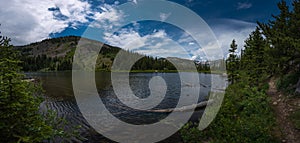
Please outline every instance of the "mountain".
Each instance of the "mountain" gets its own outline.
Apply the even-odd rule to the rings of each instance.
[[[117,54],[121,51],[128,54],[126,55],[130,57],[133,56],[138,56],[143,57],[134,64],[131,70],[136,71],[177,71],[173,64],[164,58],[160,58],[142,55],[137,53],[126,51],[118,47],[111,46],[100,42],[91,40],[84,38],[73,36],[67,36],[69,37],[64,37],[48,39],[42,41],[23,46],[16,46],[15,48],[20,51],[22,63],[21,65],[24,71],[55,71],[72,70],[73,58],[77,46],[80,41],[84,41],[92,43],[96,43],[98,45],[103,45],[99,54],[97,58],[96,69],[98,71],[110,71],[114,60]],[[180,59],[184,63],[185,60],[178,58],[169,58],[172,59],[176,59],[176,63],[180,63]]]

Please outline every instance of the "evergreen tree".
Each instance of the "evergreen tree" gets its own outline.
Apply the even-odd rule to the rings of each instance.
[[[245,72],[250,79],[249,80],[256,85],[258,85],[259,81],[266,72],[267,68],[267,62],[268,57],[266,53],[268,47],[266,42],[261,33],[259,28],[257,27],[255,31],[250,34],[249,37],[245,42],[245,49],[241,58],[241,70],[245,71]]]
[[[291,60],[291,68],[294,68],[295,71],[300,71],[299,67],[300,63],[300,0],[294,0],[292,6],[293,4],[293,9],[291,13],[290,24],[290,28],[292,40],[291,40],[292,42],[290,44],[292,51],[291,50],[292,55]]]
[[[18,59],[19,55],[14,49],[13,51],[13,46],[9,44],[10,39],[0,36],[0,109],[0,129],[1,133],[0,137],[2,142],[40,142],[45,139],[50,138],[53,132],[51,127],[46,124],[41,115],[38,114],[39,108],[41,101],[38,97],[33,94],[37,92],[37,88],[33,84],[28,82],[22,81],[23,75],[20,74],[20,67],[17,65],[21,62]]]
[[[226,64],[226,66],[228,75],[228,79],[231,84],[234,84],[236,80],[237,82],[238,77],[239,61],[239,59],[236,53],[238,44],[237,46],[235,39],[234,41],[233,39],[231,46],[230,44],[229,55],[229,56],[227,60],[226,61],[227,66]]]
[[[300,4],[300,0],[294,0],[292,6],[293,4],[293,8],[291,12],[285,1],[281,1],[278,5],[279,11],[280,9],[280,14],[272,17],[276,20],[269,21],[267,24],[259,23],[258,22],[259,26],[263,31],[264,36],[266,36],[267,41],[270,46],[269,53],[270,57],[274,57],[271,60],[273,64],[267,67],[274,70],[274,73],[278,74],[283,75],[292,70],[299,71],[300,59]]]
[[[39,108],[42,101],[40,97],[42,93],[41,87],[37,84],[23,80],[24,76],[21,72],[21,68],[18,65],[22,62],[18,59],[20,55],[17,50],[14,50],[13,46],[9,43],[10,39],[6,37],[0,36],[0,133],[0,142],[10,143],[21,142],[44,142],[59,139],[62,141],[69,140],[70,142],[70,138],[81,138],[78,135],[78,131],[75,127],[74,130],[65,132],[65,127],[67,123],[63,118],[57,118],[53,111],[49,111],[44,116],[39,113]],[[72,130],[73,127],[69,126]]]

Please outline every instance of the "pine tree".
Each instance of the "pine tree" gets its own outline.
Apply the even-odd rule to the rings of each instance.
[[[277,17],[273,15],[274,20],[266,24],[258,23],[263,32],[267,39],[269,44],[271,47],[269,51],[270,56],[273,57],[272,61],[273,65],[270,68],[275,70],[275,73],[283,74],[287,72],[291,66],[290,67],[290,62],[293,61],[293,56],[294,52],[293,48],[291,44],[294,40],[290,37],[291,33],[295,33],[291,30],[291,25],[290,21],[291,17],[291,13],[287,4],[284,0],[277,4],[280,11],[280,13]]]
[[[237,46],[235,39],[234,41],[233,39],[231,46],[230,44],[229,55],[229,56],[227,60],[226,59],[226,64],[228,65],[226,65],[228,76],[228,81],[232,84],[234,84],[236,80],[237,82],[238,77],[239,63],[239,59],[236,53],[238,44]]]
[[[290,24],[290,28],[292,40],[291,40],[292,42],[290,44],[292,50],[291,53],[291,65],[290,67],[294,69],[292,70],[299,71],[300,71],[299,67],[300,63],[300,0],[294,0],[292,6],[293,4],[293,9],[291,13]]]
[[[80,136],[78,136],[78,130],[70,126],[71,131],[65,131],[65,127],[68,123],[62,118],[57,118],[54,112],[50,111],[44,115],[40,115],[39,111],[40,104],[43,100],[39,97],[42,93],[41,87],[40,85],[29,82],[23,80],[24,76],[21,72],[21,69],[19,65],[22,62],[17,58],[21,57],[17,50],[16,51],[10,43],[10,39],[6,37],[0,36],[0,133],[0,142],[10,143],[21,142],[28,142],[32,143],[39,142],[44,142],[47,140],[51,142],[56,139],[60,139],[61,141],[70,140],[70,138],[76,138],[80,139]]]
[[[266,73],[267,69],[267,59],[269,58],[266,53],[267,49],[267,43],[265,39],[263,37],[261,33],[259,28],[257,27],[255,31],[250,34],[248,39],[245,42],[245,49],[241,58],[242,69],[250,78],[249,80],[255,84],[256,85],[258,85],[259,81],[264,74]]]
[[[52,134],[52,128],[46,124],[42,117],[38,112],[41,101],[38,97],[33,95],[38,91],[36,87],[32,83],[26,82],[22,80],[23,76],[20,72],[19,61],[18,59],[19,55],[14,49],[13,51],[13,46],[9,44],[10,39],[2,36],[0,36],[0,109],[0,129],[1,133],[0,137],[2,142],[40,142],[45,139],[50,138]]]

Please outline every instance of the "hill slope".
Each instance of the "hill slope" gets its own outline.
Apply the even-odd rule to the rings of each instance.
[[[82,38],[74,36],[67,36],[69,37],[64,37],[49,39],[23,46],[14,47],[19,50],[21,54],[22,66],[24,71],[55,71],[72,70],[73,57],[78,43]],[[160,58],[148,56],[143,55],[126,51],[120,48],[104,44],[97,58],[96,71],[110,71],[114,60],[117,54],[122,51],[128,54],[128,56],[144,56],[134,64],[131,70],[136,71],[176,71],[174,65],[164,58]],[[198,70],[204,70],[209,71],[209,65],[205,64],[206,65],[197,65]],[[172,60],[176,59],[176,63],[180,65],[180,62],[184,64],[187,60],[182,59],[178,58],[167,58]],[[102,45],[101,42],[91,40],[83,38],[85,40]]]
[[[23,46],[14,47],[19,50],[21,54],[21,59],[23,62],[22,66],[24,71],[54,71],[67,70],[71,70],[72,68],[73,57],[78,43],[82,37],[71,36],[67,36],[69,37],[64,37],[49,39]],[[97,63],[98,67],[96,68],[103,68],[103,70],[109,70],[113,60],[113,57],[119,52],[120,48],[111,46],[104,44],[100,53],[99,54]],[[103,43],[97,42],[101,45]],[[83,40],[88,40],[87,38]],[[97,41],[92,41],[95,42]]]

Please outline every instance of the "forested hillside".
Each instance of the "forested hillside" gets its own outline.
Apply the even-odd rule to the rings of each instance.
[[[24,71],[57,71],[72,70],[73,57],[78,43],[81,37],[69,36],[65,37],[49,39],[23,46],[14,47],[19,50],[21,54],[21,59],[23,62],[21,65]],[[165,58],[154,57],[145,55],[145,56],[134,64],[131,70],[134,71],[158,71],[165,72],[176,71],[174,65]],[[96,67],[96,71],[110,71],[115,57],[120,50],[127,52],[132,55],[137,54],[129,51],[124,51],[123,49],[104,44],[98,56]],[[209,66],[209,62],[195,63],[198,71],[202,71],[209,72],[210,70]],[[178,59],[179,63],[185,59]]]

